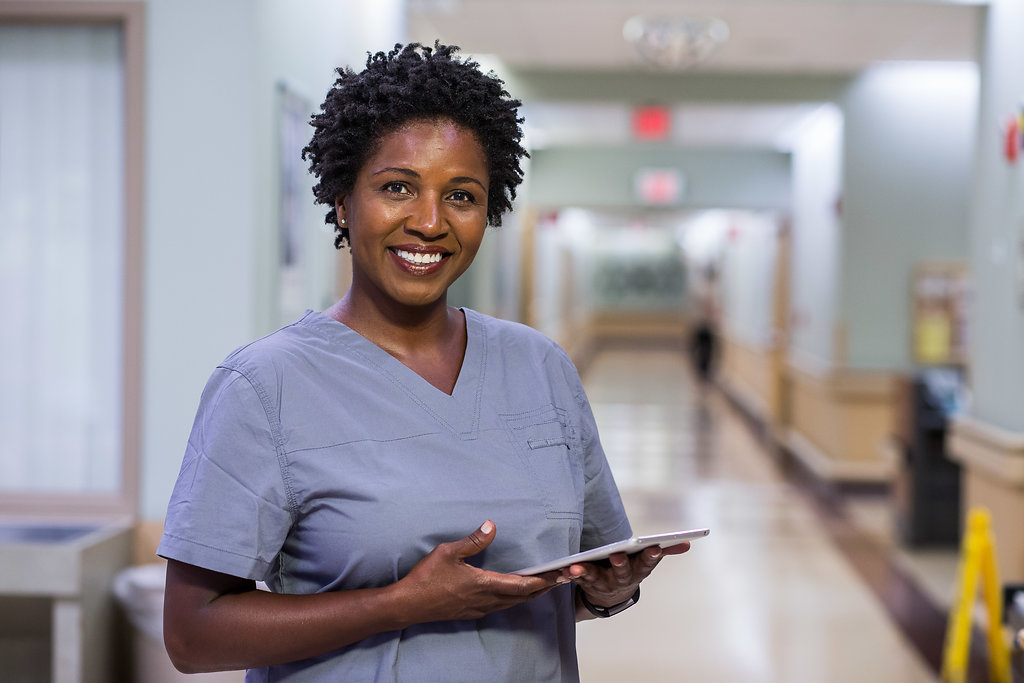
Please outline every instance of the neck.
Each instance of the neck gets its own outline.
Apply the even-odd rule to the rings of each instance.
[[[341,322],[384,349],[391,351],[407,351],[445,343],[454,334],[461,317],[458,311],[447,306],[445,297],[426,306],[406,306],[391,302],[383,306],[368,298],[354,295],[351,289],[345,296],[324,312],[328,315]]]

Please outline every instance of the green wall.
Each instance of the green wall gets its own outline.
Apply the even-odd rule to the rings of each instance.
[[[841,261],[839,317],[847,332],[847,366],[870,369],[907,369],[911,368],[911,270],[919,261],[965,261],[967,253],[968,220],[977,113],[978,74],[975,64],[894,63],[876,66],[863,73],[845,93],[842,102],[844,118]]]
[[[638,206],[634,193],[634,175],[640,168],[677,168],[685,177],[685,191],[679,206],[698,208],[785,208],[790,200],[790,159],[788,154],[769,150],[715,149],[684,148],[662,145],[637,144],[623,147],[563,147],[535,150],[533,154],[529,181],[531,201],[539,206],[621,207]]]

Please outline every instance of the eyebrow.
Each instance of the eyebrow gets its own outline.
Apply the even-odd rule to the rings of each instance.
[[[392,172],[417,179],[421,178],[420,174],[412,169],[401,167],[386,167],[372,173],[374,177],[385,173]],[[472,183],[477,185],[486,192],[487,188],[477,179],[470,176],[457,176],[452,178],[448,182],[459,183]]]

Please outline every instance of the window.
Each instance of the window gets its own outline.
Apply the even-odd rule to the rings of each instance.
[[[70,10],[68,4],[40,2],[0,6],[0,293],[0,434],[0,512],[121,514],[135,512],[139,410],[139,267],[141,134],[141,90],[139,63],[142,9],[138,3],[85,4]]]

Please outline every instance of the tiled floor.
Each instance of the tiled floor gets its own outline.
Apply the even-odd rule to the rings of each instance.
[[[863,566],[835,529],[842,524],[854,543],[869,544],[877,564],[906,579],[919,603],[926,594],[939,603],[924,612],[941,635],[944,607],[954,590],[956,550],[907,553],[892,538],[888,504],[884,498],[864,499],[828,512],[804,488],[787,477],[750,428],[714,389],[700,393],[692,382],[682,354],[668,350],[611,348],[598,354],[583,375],[606,450],[636,531],[649,532],[704,526],[713,530],[684,556],[667,558],[645,585],[640,605],[610,620],[580,624],[578,644],[582,679],[587,683],[634,681],[693,681],[703,683],[916,683],[936,680],[934,651],[930,659],[909,638],[890,604]]]

